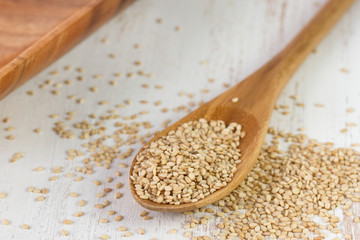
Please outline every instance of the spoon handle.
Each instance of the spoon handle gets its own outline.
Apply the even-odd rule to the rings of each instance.
[[[238,97],[238,105],[237,107],[248,111],[261,120],[267,121],[270,117],[273,108],[278,97],[288,81],[306,58],[314,49],[321,40],[330,30],[355,0],[329,0],[325,5],[290,43],[278,54],[254,73],[228,91],[221,100],[222,104],[228,105],[232,98]]]

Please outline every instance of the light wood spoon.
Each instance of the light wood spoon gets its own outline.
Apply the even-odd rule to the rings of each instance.
[[[275,104],[282,90],[290,78],[305,59],[349,7],[353,2],[353,0],[329,0],[326,4],[308,24],[293,40],[289,45],[267,63],[254,73],[238,84],[209,102],[203,105],[188,115],[162,131],[152,138],[147,144],[167,134],[169,131],[174,130],[180,125],[186,122],[204,118],[208,120],[222,120],[227,123],[236,122],[242,125],[247,136],[241,142],[240,147],[242,154],[242,162],[239,164],[232,180],[227,186],[194,203],[189,203],[177,205],[163,204],[159,204],[149,200],[141,199],[137,194],[131,179],[129,179],[131,192],[135,200],[142,206],[150,210],[168,212],[183,212],[202,207],[221,199],[235,189],[253,167],[263,143],[267,130],[271,114]],[[136,157],[130,168],[130,175],[131,177]],[[232,100],[234,98],[239,98],[235,104]]]

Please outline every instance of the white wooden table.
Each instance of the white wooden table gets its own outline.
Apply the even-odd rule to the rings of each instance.
[[[98,239],[104,233],[117,240],[124,234],[115,229],[119,226],[124,226],[134,233],[132,239],[184,239],[183,223],[190,217],[180,214],[171,214],[151,212],[152,220],[144,221],[139,215],[144,209],[133,201],[128,185],[128,169],[119,169],[116,159],[111,169],[95,168],[95,174],[87,175],[76,173],[75,166],[82,166],[81,157],[66,161],[67,149],[80,149],[84,140],[59,138],[52,129],[56,121],[65,121],[71,130],[72,124],[85,119],[93,123],[97,120],[88,117],[92,112],[98,116],[105,114],[111,109],[117,109],[121,117],[130,116],[144,110],[150,110],[148,115],[139,115],[138,121],[149,121],[155,126],[151,131],[162,129],[161,124],[167,119],[174,121],[185,115],[185,111],[173,112],[173,108],[191,102],[207,101],[225,91],[223,84],[234,85],[259,67],[286,45],[290,40],[320,8],[325,1],[315,1],[257,0],[253,1],[219,0],[180,1],[168,0],[143,0],[136,3],[47,69],[0,102],[0,118],[10,117],[9,123],[0,122],[0,193],[4,191],[8,195],[0,201],[0,219],[8,219],[11,223],[7,226],[0,223],[0,240]],[[360,101],[360,3],[358,0],[347,14],[317,48],[317,52],[309,57],[292,79],[277,103],[291,105],[290,115],[273,114],[271,125],[286,131],[296,132],[299,127],[306,127],[305,133],[321,141],[333,141],[338,146],[349,146],[360,141],[359,126],[349,128],[347,133],[341,133],[347,122],[359,123],[360,111],[358,105]],[[95,196],[106,187],[113,187],[120,181],[125,187],[115,190],[124,194],[121,199],[114,200],[115,191],[102,199]],[[341,225],[355,240],[360,240],[360,225],[349,223]],[[193,231],[198,234],[207,234],[215,226],[213,221]],[[37,194],[26,191],[31,186],[50,189],[48,194]],[[114,216],[107,216],[107,210],[115,210],[125,218],[119,222],[114,221]],[[295,107],[289,95],[297,95],[305,108]],[[99,210],[93,205],[111,199],[111,206]],[[13,163],[9,161],[16,152],[23,152],[23,158]],[[126,99],[132,99],[132,104],[123,108],[116,108],[115,104],[123,104]],[[63,120],[71,110],[77,112],[72,121]],[[64,172],[57,174],[52,173],[54,166],[62,166]],[[112,122],[105,123],[109,134],[115,130]],[[75,211],[84,211],[85,215],[79,218],[73,217]],[[173,228],[179,229],[177,234],[170,236],[167,232]],[[181,91],[194,94],[193,99],[181,95]],[[137,233],[138,226],[144,228],[146,233],[142,236]],[[44,88],[38,86],[49,79],[53,82]],[[82,208],[76,204],[82,199],[88,203]],[[75,222],[71,225],[63,225],[64,218]],[[140,70],[153,77],[140,76],[136,74]],[[355,204],[354,213],[360,215],[360,206]],[[103,182],[100,187],[93,184],[95,178]],[[80,197],[68,197],[70,192],[78,192]],[[109,219],[110,223],[98,223],[99,218]],[[21,224],[29,224],[30,230],[21,229]],[[62,229],[68,230],[68,237],[61,236]],[[38,202],[34,199],[44,195],[46,200]],[[88,90],[93,85],[99,90],[95,93]],[[106,177],[114,177],[114,182],[106,183]],[[49,114],[60,114],[57,119],[49,118]],[[44,132],[37,134],[32,131],[38,127]],[[78,176],[85,176],[83,181],[73,181]],[[122,162],[131,163],[134,154]],[[101,100],[109,101],[108,105],[98,105]],[[135,153],[141,145],[137,144],[132,146]],[[351,106],[356,110],[352,113],[345,111]],[[36,172],[35,167],[44,167],[44,171]],[[51,176],[59,176],[55,181],[48,181]],[[163,101],[159,107],[153,104],[158,100]],[[71,80],[72,85],[63,84],[66,79]],[[122,177],[115,177],[116,171],[122,172]],[[80,98],[85,100],[81,105],[75,101]],[[125,75],[135,72],[135,77],[130,78]],[[15,140],[5,139],[10,134],[14,136]],[[149,104],[140,104],[139,100],[147,100]],[[6,127],[14,127],[14,131],[5,131]],[[142,62],[141,67],[134,64],[137,60]],[[116,77],[113,73],[122,73],[123,77]],[[27,95],[27,91],[34,91],[34,96]],[[150,88],[142,88],[141,84],[148,84]],[[323,108],[316,107],[317,102],[323,104]],[[165,113],[160,110],[166,107],[170,110]],[[75,70],[79,67],[83,69],[82,74]],[[162,18],[162,24],[156,23],[158,18]],[[76,99],[67,99],[71,95],[76,95]],[[51,94],[57,88],[59,95]],[[162,85],[163,89],[157,89],[155,85]],[[128,146],[119,149],[124,153]],[[208,82],[209,78],[215,79],[214,83]],[[113,79],[117,85],[108,84]],[[69,177],[68,173],[74,173],[75,177]],[[139,44],[139,49],[134,48],[134,44]],[[82,75],[82,82],[76,79]],[[68,71],[64,66],[72,66]],[[49,74],[56,70],[59,74]],[[52,85],[61,82],[61,86]]]

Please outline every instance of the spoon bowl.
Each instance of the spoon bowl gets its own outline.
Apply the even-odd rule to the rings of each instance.
[[[138,203],[149,210],[171,212],[180,212],[189,211],[195,208],[199,208],[210,204],[228,194],[237,187],[239,183],[247,174],[251,170],[254,163],[256,162],[252,160],[257,158],[263,138],[262,134],[264,135],[259,123],[255,117],[248,113],[234,107],[212,107],[211,102],[207,103],[208,108],[203,107],[196,110],[159,133],[150,140],[146,145],[164,136],[166,136],[169,131],[174,130],[181,125],[186,122],[198,120],[200,118],[204,118],[207,120],[223,120],[228,126],[232,121],[242,125],[242,129],[246,132],[246,136],[241,141],[240,147],[242,155],[242,162],[237,165],[237,169],[231,181],[227,185],[226,187],[220,189],[206,197],[194,203],[189,203],[177,205],[161,204],[148,200],[140,198],[132,184],[130,186],[131,191],[134,198]],[[135,159],[132,164],[130,174],[132,171],[135,163]],[[247,133],[247,129],[252,130]],[[140,152],[145,148],[143,147],[139,152]],[[131,183],[133,181],[129,179]]]
[[[348,8],[350,7],[354,0],[329,0],[326,4],[294,39],[278,54],[258,70],[241,82],[209,102],[203,105],[191,113],[162,131],[152,138],[146,145],[166,135],[169,131],[174,130],[182,124],[186,122],[197,120],[201,118],[208,120],[222,120],[227,124],[235,122],[241,125],[246,135],[241,141],[240,145],[242,162],[238,166],[231,181],[224,187],[196,202],[177,205],[165,204],[160,204],[149,200],[141,199],[137,194],[131,178],[129,179],[131,192],[135,200],[142,206],[150,210],[168,212],[182,212],[200,208],[219,200],[227,195],[238,186],[252,168],[257,158],[262,146],[267,130],[270,118],[277,99],[288,81],[301,64],[321,40]],[[132,174],[136,159],[136,156],[130,168],[130,177]],[[140,152],[145,148],[143,147]]]

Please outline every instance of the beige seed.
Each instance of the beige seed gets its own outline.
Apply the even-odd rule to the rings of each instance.
[[[115,215],[116,213],[116,211],[107,211],[107,214],[110,215]]]
[[[36,201],[44,201],[45,199],[45,197],[44,196],[40,196],[36,198]]]
[[[57,176],[53,176],[49,178],[49,181],[53,181],[57,180],[58,177]]]
[[[61,231],[61,235],[66,236],[68,236],[68,231],[67,231],[63,229]]]
[[[9,135],[5,137],[7,138],[5,139],[11,140],[15,140],[15,137],[13,135]]]
[[[10,223],[11,222],[7,219],[2,219],[1,222],[3,225],[9,225]]]
[[[344,128],[340,130],[341,133],[345,133],[349,130],[345,128]]]
[[[348,108],[346,111],[349,113],[351,113],[355,111],[356,110],[352,107]]]
[[[44,170],[44,167],[37,167],[32,171],[39,172]]]
[[[239,99],[238,97],[234,97],[233,99],[232,97],[232,102],[235,103],[236,103],[240,100]]]
[[[127,231],[127,228],[123,226],[120,226],[116,229],[119,231]]]
[[[87,202],[85,200],[81,200],[78,204],[79,207],[81,207],[85,206]]]
[[[75,217],[80,217],[84,215],[84,212],[76,212],[72,215]]]
[[[146,216],[150,213],[148,212],[144,210],[144,211],[141,212],[140,215],[142,217]]]
[[[116,192],[115,197],[115,199],[119,199],[124,195],[122,193],[118,192]]]
[[[341,72],[345,73],[349,73],[349,69],[345,68],[341,68],[341,70],[340,68]]]
[[[101,184],[101,182],[99,180],[95,180],[93,181],[96,186],[102,185]]]
[[[27,230],[30,229],[30,226],[26,224],[22,224],[21,226],[22,228]]]
[[[101,218],[99,219],[99,223],[108,223],[109,221],[109,220]]]
[[[122,236],[127,237],[131,237],[133,235],[132,232],[127,232]]]
[[[82,181],[84,178],[81,176],[77,177],[73,180],[76,182]]]
[[[172,229],[167,232],[170,234],[175,234],[177,231],[177,229]]]
[[[42,133],[42,130],[38,128],[35,128],[33,131],[38,134]]]
[[[62,221],[63,223],[64,224],[69,225],[73,224],[73,221],[68,219],[66,219]]]
[[[0,195],[0,199],[5,199],[7,196],[8,195],[4,192],[1,192]]]
[[[104,234],[99,237],[103,240],[107,240],[110,239],[110,236],[106,234]]]
[[[140,228],[138,228],[138,232],[141,236],[142,235],[145,233],[144,229]]]
[[[78,197],[79,195],[79,194],[75,192],[73,192],[69,193],[69,196],[72,197]]]
[[[123,218],[123,216],[119,215],[115,217],[115,221],[121,221]]]

